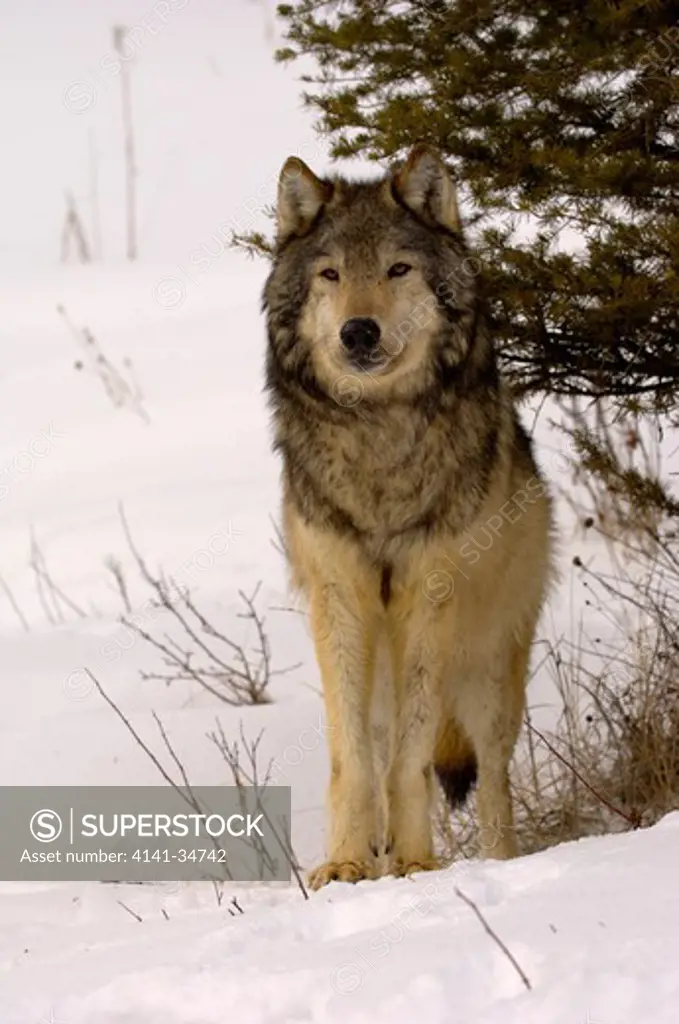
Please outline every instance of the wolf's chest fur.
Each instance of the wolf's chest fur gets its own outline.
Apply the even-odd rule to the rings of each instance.
[[[324,422],[300,425],[283,442],[286,478],[291,498],[304,519],[354,537],[376,560],[401,540],[442,527],[463,529],[482,497],[484,488],[482,460],[467,447],[462,429],[456,441],[453,425],[443,414],[432,418],[410,407],[397,407],[356,417],[347,425]]]

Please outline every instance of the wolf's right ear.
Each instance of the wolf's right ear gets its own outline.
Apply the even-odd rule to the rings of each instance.
[[[296,157],[289,157],[284,164],[279,177],[277,205],[277,242],[281,242],[293,235],[304,235],[315,219],[323,205],[329,201],[334,190],[331,183],[318,178],[302,160]]]

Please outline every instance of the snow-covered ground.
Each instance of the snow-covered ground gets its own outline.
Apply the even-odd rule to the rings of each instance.
[[[4,935],[1,948],[6,973],[0,985],[5,1024],[47,1021],[81,1024],[215,1024],[233,1020],[249,1024],[412,1022],[502,1024],[675,1024],[679,997],[679,890],[675,883],[679,814],[671,815],[652,830],[627,836],[586,840],[506,864],[459,863],[443,874],[327,888],[305,904],[297,892],[249,891],[237,894],[239,910],[232,916],[208,894],[177,887],[120,896],[142,921],[127,914],[106,887],[34,887],[29,891],[8,890],[2,897]],[[472,900],[525,975],[529,989],[508,957],[457,892]]]
[[[84,2],[0,1],[0,121],[4,131],[0,258],[0,785],[157,783],[157,770],[94,689],[82,668],[90,668],[159,757],[165,756],[151,713],[158,713],[194,784],[229,782],[228,770],[206,735],[218,716],[229,738],[262,733],[261,761],[275,760],[277,781],[292,786],[295,850],[306,866],[321,854],[327,765],[318,677],[304,617],[289,606],[283,561],[274,544],[279,469],[269,449],[268,416],[262,391],[263,333],[258,300],[266,268],[222,247],[228,227],[260,226],[283,158],[292,151],[323,168],[325,153],[300,105],[293,75],[273,65],[266,4],[245,0]],[[675,879],[679,818],[676,814],[646,833],[584,842],[505,865],[459,864],[447,872],[410,880],[330,887],[305,902],[296,886],[233,887],[220,902],[205,885],[124,886],[0,883],[0,1024],[150,1024],[403,1021],[579,1024],[674,1021],[679,1000],[679,897]],[[192,685],[141,680],[140,673],[162,671],[158,655],[117,621],[124,607],[106,559],[120,560],[137,621],[158,634],[173,628],[169,616],[152,607],[123,536],[118,506],[122,503],[136,544],[153,570],[162,566],[230,636],[252,640],[237,592],[258,589],[257,605],[266,618],[275,669],[297,666],[272,680],[270,706],[229,709]],[[138,142],[141,259],[134,266],[124,263],[119,79],[111,72],[112,24],[135,25],[133,91]],[[89,228],[88,146],[96,148],[104,261],[87,266],[58,264],[64,188],[72,190]],[[563,552],[564,580],[544,618],[543,633],[559,636],[573,627],[583,601],[567,568],[572,553],[598,555],[567,527]],[[106,358],[142,395],[116,408],[107,395],[95,359],[78,346],[57,306],[77,328],[88,327]],[[564,482],[565,460],[553,437],[543,433],[539,460],[554,483]],[[454,888],[472,898],[530,979],[531,991]],[[531,691],[532,704],[550,707],[549,680],[538,672]],[[37,551],[59,592],[51,598],[32,565]]]

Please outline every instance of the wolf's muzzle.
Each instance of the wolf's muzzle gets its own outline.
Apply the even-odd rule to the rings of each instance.
[[[345,351],[353,363],[360,367],[368,367],[374,360],[380,343],[381,333],[380,328],[376,321],[370,318],[356,317],[347,320],[343,325],[340,331],[340,338]]]

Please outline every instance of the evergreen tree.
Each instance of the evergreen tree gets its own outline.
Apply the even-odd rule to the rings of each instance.
[[[679,393],[679,3],[662,0],[303,0],[279,6],[288,45],[277,56],[316,69],[305,76],[305,102],[320,115],[318,128],[329,135],[336,158],[360,154],[381,162],[400,159],[415,141],[428,141],[441,149],[457,178],[467,223],[483,267],[480,276],[501,357],[518,391],[613,397],[621,406],[676,410]]]

